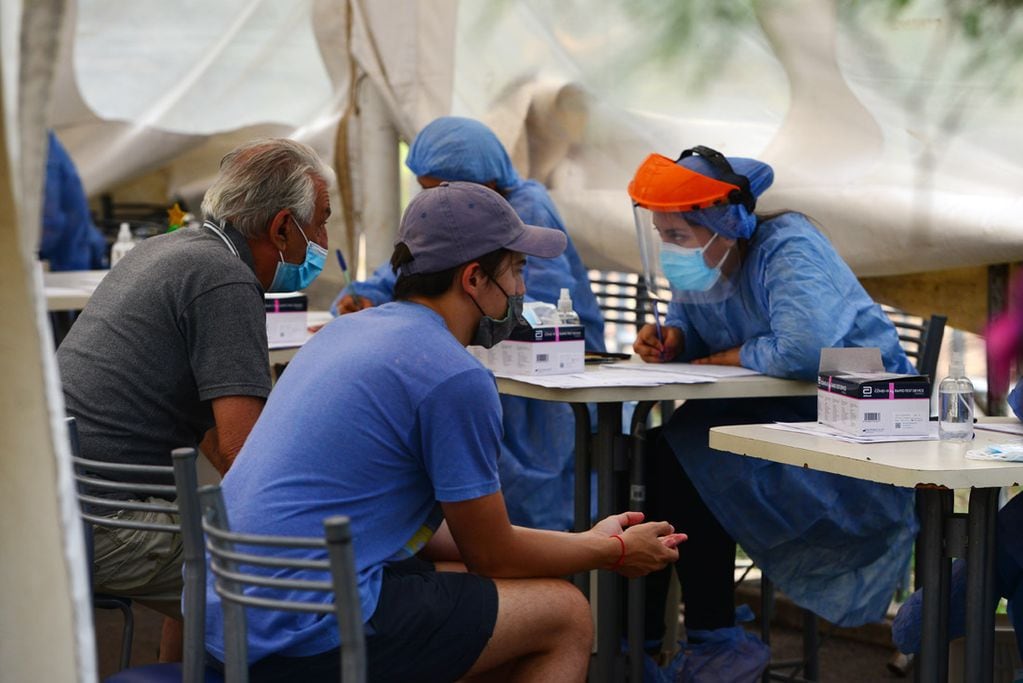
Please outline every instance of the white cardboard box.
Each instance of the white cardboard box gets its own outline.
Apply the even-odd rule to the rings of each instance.
[[[930,381],[926,376],[889,373],[885,371],[878,348],[829,348],[822,349],[818,377],[818,422],[855,435],[890,436],[904,436],[927,435],[929,428],[930,400]]]
[[[268,343],[289,343],[302,344],[307,338],[307,331],[308,300],[305,294],[300,292],[291,293],[265,293],[265,303]]]
[[[477,346],[468,346],[469,351],[487,367],[496,373],[526,375],[569,374],[583,371],[585,351],[584,327],[575,325],[562,327],[519,327],[508,340],[500,342],[490,349]]]

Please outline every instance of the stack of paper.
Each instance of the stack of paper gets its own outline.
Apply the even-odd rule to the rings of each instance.
[[[841,441],[852,443],[879,443],[913,441],[938,440],[938,427],[936,422],[930,423],[927,435],[903,436],[875,436],[871,435],[861,436],[851,434],[814,422],[802,422],[794,423],[779,422],[766,426],[770,428],[832,438]]]
[[[744,368],[731,366],[699,365],[683,363],[650,364],[640,363],[616,363],[601,366],[581,373],[545,376],[494,373],[498,376],[549,388],[637,387],[656,386],[667,384],[686,384],[711,383],[720,378],[755,375],[760,373]]]

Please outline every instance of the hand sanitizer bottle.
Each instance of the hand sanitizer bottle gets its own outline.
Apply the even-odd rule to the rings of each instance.
[[[558,316],[562,325],[580,325],[580,319],[578,315],[574,310],[569,288],[561,288],[559,299],[557,304]]]
[[[129,223],[121,222],[117,238],[111,249],[110,262],[111,268],[129,251],[135,246]]]
[[[952,354],[949,367],[949,375],[939,384],[939,435],[941,440],[966,441],[973,438],[974,399],[972,382],[967,378],[964,370],[962,333],[957,330],[953,336]]]

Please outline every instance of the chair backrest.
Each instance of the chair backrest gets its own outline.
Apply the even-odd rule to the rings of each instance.
[[[928,319],[912,316],[892,307],[882,306],[885,312],[892,321],[897,330],[900,342],[904,350],[920,374],[925,374],[931,379],[932,389],[937,382],[936,373],[947,317],[939,315],[931,315]]]
[[[339,626],[341,641],[341,680],[347,683],[364,683],[366,679],[365,649],[362,619],[348,517],[331,516],[324,521],[325,536],[312,538],[276,536],[231,532],[220,486],[204,486],[199,493],[203,516],[202,521],[215,589],[222,601],[225,650],[225,675],[228,683],[248,681],[246,607],[274,610],[296,611],[335,615]],[[271,577],[267,569],[323,572],[330,580]],[[319,559],[288,557],[276,552],[289,549],[323,550],[326,557]],[[283,591],[300,591],[305,599],[274,597],[267,591],[259,589],[275,589]]]
[[[163,466],[135,465],[94,460],[81,457],[76,421],[67,417],[78,499],[83,520],[95,527],[136,529],[182,535],[184,573],[183,580],[184,644],[183,680],[187,683],[204,680],[205,662],[205,597],[206,583],[205,560],[197,490],[196,453],[194,448],[175,449],[172,453],[173,465]],[[112,515],[121,510],[134,510],[178,514],[179,524],[150,523],[120,519]],[[107,497],[103,494],[123,494],[127,492],[164,497],[176,501],[167,505]],[[124,476],[130,477],[140,475],[173,477],[176,485],[134,483],[123,481]]]
[[[618,352],[624,349],[631,350],[631,344],[640,328],[645,324],[654,322],[654,311],[655,301],[662,323],[667,311],[667,305],[670,300],[670,291],[666,282],[659,283],[658,291],[651,294],[641,274],[629,272],[590,270],[589,274],[591,286],[604,317],[606,342],[608,343],[608,351]]]

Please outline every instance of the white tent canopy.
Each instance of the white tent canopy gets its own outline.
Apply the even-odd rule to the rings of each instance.
[[[547,182],[588,265],[631,270],[639,267],[625,186],[636,165],[650,150],[672,155],[693,144],[708,144],[728,154],[760,157],[776,167],[776,184],[763,201],[763,209],[795,208],[813,215],[859,275],[884,275],[1017,260],[1023,255],[1017,231],[1023,173],[1016,63],[1005,63],[1012,43],[993,48],[964,36],[963,23],[936,0],[920,1],[893,15],[890,3],[771,2],[678,3],[594,2],[293,2],[223,0],[219,3],[81,0],[67,36],[52,120],[78,164],[89,192],[98,192],[154,168],[169,168],[168,191],[198,198],[223,151],[241,137],[278,133],[306,140],[333,159],[336,127],[357,87],[374,87],[386,106],[378,109],[405,140],[433,117],[449,113],[479,117],[492,125],[509,148],[521,173]],[[376,162],[352,150],[346,160],[355,181]],[[1014,24],[991,9],[984,29],[1010,32]],[[365,196],[391,190],[364,185],[353,199],[356,221]]]
[[[54,127],[77,164],[88,193],[96,195],[148,175],[196,207],[223,154],[240,141],[259,135],[285,135],[309,142],[339,170],[331,241],[345,247],[364,244],[364,268],[387,258],[398,217],[397,139],[409,140],[428,121],[445,113],[477,117],[490,124],[506,144],[521,174],[547,183],[585,262],[593,268],[640,269],[626,184],[636,166],[652,150],[670,156],[699,143],[731,155],[759,157],[774,165],[777,179],[760,208],[801,210],[814,217],[857,273],[866,277],[1023,260],[1020,220],[1023,179],[1020,20],[1006,2],[785,0],[662,1],[658,0],[217,0],[32,0],[5,0],[0,6],[0,47],[3,109],[0,163],[5,310],[8,314],[2,442],[4,470],[0,546],[22,550],[0,570],[14,604],[0,611],[0,661],[19,661],[18,678],[92,680],[94,663],[62,418],[63,408],[35,264],[46,127]],[[327,271],[315,293],[322,305],[338,289],[340,273]],[[50,508],[26,516],[42,500]],[[74,650],[75,658],[45,656]]]

